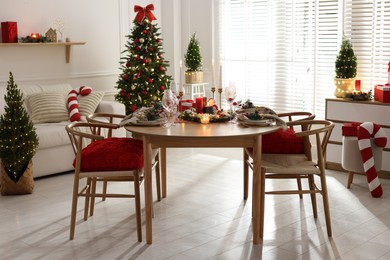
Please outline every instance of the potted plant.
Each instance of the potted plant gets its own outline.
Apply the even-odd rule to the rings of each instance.
[[[6,105],[4,114],[0,116],[0,147],[1,169],[0,189],[2,195],[25,194],[33,193],[34,183],[32,169],[32,159],[38,146],[38,138],[32,122],[23,104],[23,94],[17,86],[14,81],[12,73],[10,73],[9,80],[7,86],[7,92],[4,98]]]
[[[336,75],[334,81],[336,87],[334,95],[337,97],[345,97],[347,93],[353,93],[355,86],[355,80],[357,69],[357,59],[355,55],[352,47],[352,43],[347,39],[343,36],[342,44],[338,55],[336,59],[335,66],[335,71]]]
[[[203,81],[202,60],[200,49],[200,45],[198,40],[196,37],[196,33],[193,33],[192,37],[190,39],[187,50],[186,54],[184,55],[185,59],[185,65],[187,69],[185,72],[185,81],[187,84],[191,84],[202,83]]]

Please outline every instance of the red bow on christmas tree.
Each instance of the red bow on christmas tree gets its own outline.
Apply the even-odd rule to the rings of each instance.
[[[154,5],[152,4],[150,4],[143,8],[137,5],[134,6],[134,11],[137,12],[138,12],[135,18],[135,20],[141,23],[145,17],[150,21],[155,20],[157,20],[156,19],[152,12],[150,12],[154,10]]]

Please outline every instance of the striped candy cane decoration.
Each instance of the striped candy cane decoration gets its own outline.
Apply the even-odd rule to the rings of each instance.
[[[73,90],[69,92],[68,97],[68,107],[69,117],[71,122],[78,121],[81,119],[80,114],[78,107],[78,102],[77,98],[79,94],[83,96],[85,96],[91,93],[92,92],[92,88],[87,86],[81,86],[79,89],[79,93],[77,90]]]
[[[371,144],[371,137],[373,137],[375,145],[379,147],[386,147],[387,139],[383,130],[380,126],[374,123],[370,122],[365,122],[359,126],[357,135],[358,139],[358,144],[363,164],[363,166],[366,176],[369,188],[370,191],[373,197],[381,197],[383,193],[381,185],[376,171],[374,159]]]

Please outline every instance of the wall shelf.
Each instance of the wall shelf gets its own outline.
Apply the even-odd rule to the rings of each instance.
[[[71,46],[74,45],[84,45],[87,43],[85,42],[50,42],[48,43],[0,43],[0,47],[34,47],[53,46],[65,46],[66,63],[69,63],[70,61],[70,56]]]

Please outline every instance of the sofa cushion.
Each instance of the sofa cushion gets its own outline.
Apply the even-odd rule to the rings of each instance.
[[[39,123],[48,123],[66,121],[69,119],[67,110],[66,105],[66,94],[59,92],[42,92],[44,93],[39,93],[28,96],[27,101],[31,110],[31,119],[34,124]]]
[[[55,147],[65,145],[69,145],[70,141],[67,133],[65,129],[65,126],[70,123],[68,122],[70,121],[63,121],[65,122],[53,123],[33,124],[36,129],[37,136],[39,137],[39,145],[38,149],[43,149]]]
[[[94,113],[95,112],[97,107],[103,98],[104,94],[104,92],[97,92],[91,91],[93,92],[89,94],[84,96],[79,94],[78,99],[78,108],[81,116],[87,116]]]

